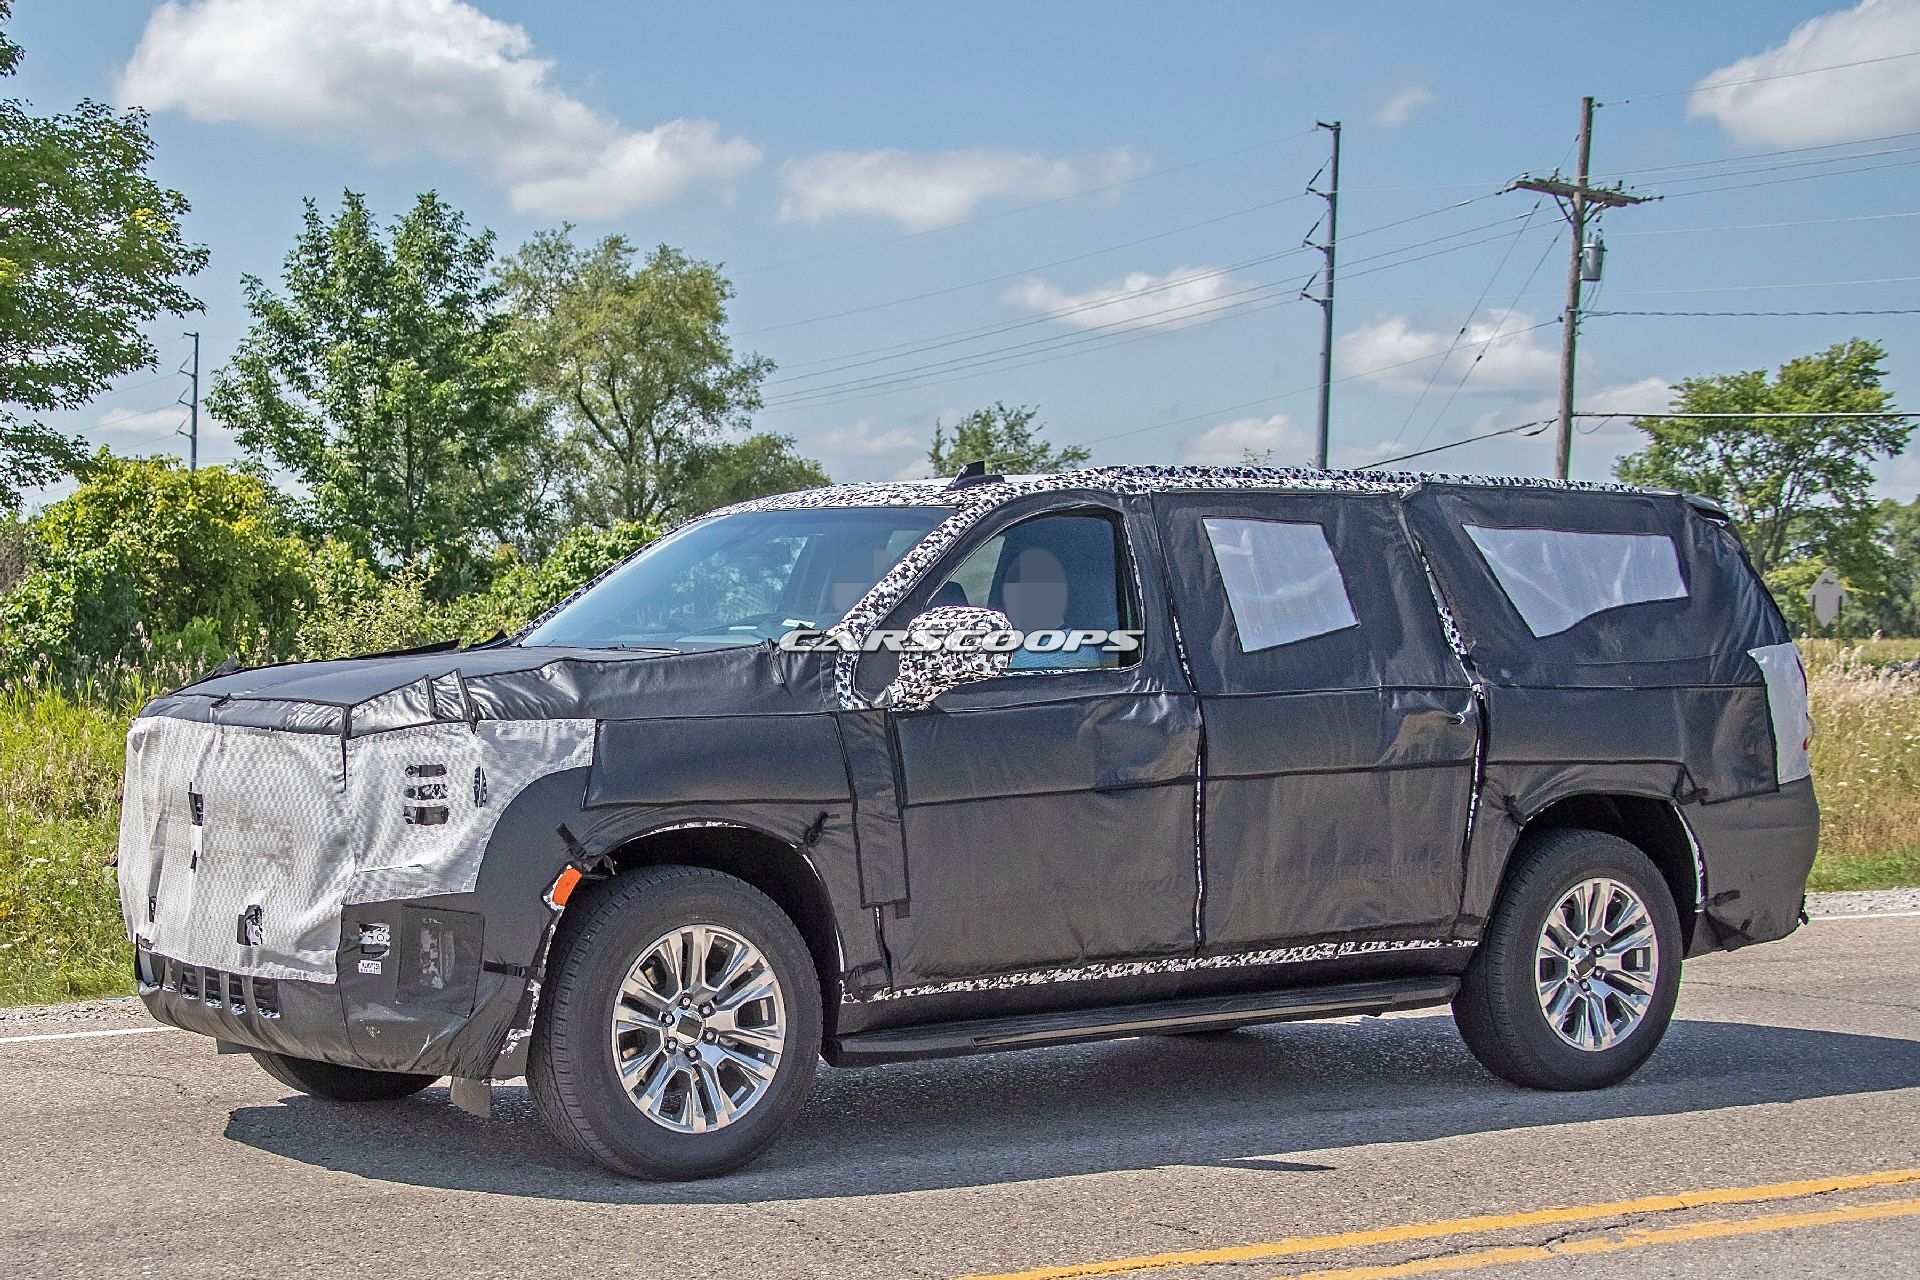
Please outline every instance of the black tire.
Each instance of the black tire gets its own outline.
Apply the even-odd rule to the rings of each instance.
[[[703,868],[655,866],[621,875],[582,894],[563,916],[547,968],[536,1020],[527,1080],[537,1113],[558,1140],[575,1153],[630,1176],[676,1180],[713,1176],[739,1168],[760,1154],[795,1117],[804,1104],[817,1066],[822,1026],[821,985],[809,951],[793,921],[765,895],[735,877]],[[663,933],[687,924],[711,924],[731,930],[761,950],[778,981],[786,1006],[786,1036],[773,1079],[762,1096],[739,1119],[705,1133],[676,1133],[646,1116],[621,1083],[609,1038],[610,1021],[620,985],[644,948]]]
[[[1627,1078],[1651,1056],[1669,1025],[1678,994],[1683,952],[1678,914],[1669,885],[1642,851],[1624,839],[1592,830],[1563,828],[1524,840],[1515,854],[1516,863],[1451,1007],[1461,1034],[1474,1056],[1492,1073],[1518,1085],[1547,1090],[1583,1090],[1609,1086]],[[1564,1040],[1550,1024],[1537,991],[1537,946],[1549,912],[1579,882],[1602,874],[1628,886],[1647,908],[1654,926],[1658,958],[1651,1000],[1638,1025],[1606,1049],[1583,1049]]]
[[[438,1076],[368,1070],[256,1050],[251,1055],[267,1073],[284,1085],[315,1098],[345,1103],[394,1101],[414,1095],[435,1082]]]

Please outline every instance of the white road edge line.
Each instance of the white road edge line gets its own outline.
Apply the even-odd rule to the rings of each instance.
[[[1849,921],[1908,918],[1920,917],[1920,910],[1904,911],[1869,912],[1852,914],[1828,915],[1810,915],[1810,922]]]
[[[34,1042],[108,1037],[181,1031],[183,1029],[169,1026],[157,1026],[120,1029],[113,1029],[0,1037],[0,1045]]]

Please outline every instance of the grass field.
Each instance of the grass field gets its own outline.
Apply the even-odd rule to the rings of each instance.
[[[86,998],[130,990],[129,963],[110,864],[116,844],[120,775],[127,719],[147,692],[138,682],[122,682],[79,699],[41,691],[0,693],[0,1005]],[[1813,640],[1804,644],[1816,726],[1813,753],[1816,784],[1823,808],[1823,841],[1811,884],[1816,890],[1920,885],[1920,675],[1888,674],[1889,665],[1920,659],[1920,641],[1877,641],[1859,645]]]

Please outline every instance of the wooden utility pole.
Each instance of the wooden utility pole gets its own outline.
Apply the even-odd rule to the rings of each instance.
[[[1321,250],[1324,258],[1321,296],[1313,299],[1323,310],[1323,326],[1316,444],[1313,463],[1316,468],[1325,469],[1328,465],[1330,425],[1330,400],[1332,377],[1333,335],[1338,203],[1340,183],[1341,122],[1318,122],[1316,127],[1330,131],[1331,143],[1327,190],[1322,191],[1309,184],[1309,193],[1320,196],[1327,204],[1325,239],[1322,243],[1310,246]]]
[[[1542,179],[1523,178],[1512,183],[1506,190],[1528,190],[1553,196],[1568,219],[1572,232],[1563,330],[1555,466],[1556,478],[1569,478],[1574,411],[1575,360],[1589,207],[1612,208],[1641,203],[1649,197],[1628,195],[1618,187],[1597,187],[1589,184],[1594,100],[1590,95],[1582,99],[1576,180],[1570,183],[1556,176]]]

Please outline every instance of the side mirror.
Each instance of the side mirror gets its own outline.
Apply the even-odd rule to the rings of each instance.
[[[940,695],[959,686],[1001,676],[1009,670],[1012,650],[1018,647],[1020,637],[1006,614],[997,609],[944,605],[922,613],[909,626],[909,640],[900,652],[898,675],[875,700],[877,705],[897,710],[919,710],[929,705]]]

